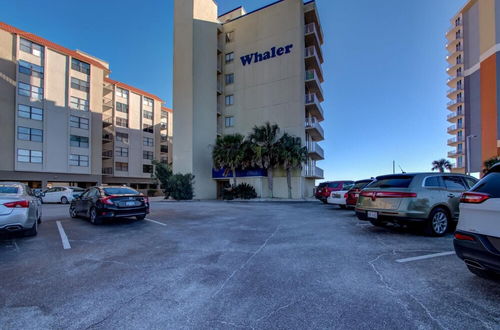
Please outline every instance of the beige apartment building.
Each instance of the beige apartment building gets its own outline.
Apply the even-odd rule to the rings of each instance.
[[[216,198],[221,188],[229,179],[213,168],[211,151],[217,136],[235,133],[248,134],[255,125],[261,125],[267,122],[278,124],[282,131],[300,137],[309,152],[309,158],[302,171],[296,171],[293,176],[292,189],[294,198],[312,197],[316,179],[323,179],[323,172],[315,163],[324,158],[324,153],[318,142],[324,140],[324,132],[320,124],[324,119],[321,103],[324,98],[321,84],[324,79],[322,70],[323,56],[322,52],[323,34],[315,1],[289,0],[277,1],[257,10],[248,13],[241,7],[219,15],[217,5],[213,0],[175,0],[174,20],[174,88],[173,101],[175,110],[173,164],[175,172],[195,174],[195,197],[200,198]],[[257,169],[249,171],[237,171],[238,181],[252,184],[260,197],[268,196],[266,173]],[[274,197],[287,198],[286,174],[280,170],[274,170]]]
[[[172,128],[162,124],[162,113],[167,112],[167,119],[172,114],[171,110],[162,107],[162,99],[134,87],[109,79],[110,70],[108,63],[83,52],[67,49],[48,40],[0,22],[0,124],[2,135],[0,146],[2,157],[0,161],[0,180],[24,181],[34,187],[45,187],[49,185],[76,185],[84,187],[101,183],[128,184],[140,189],[153,189],[158,183],[151,178],[153,159],[170,161],[168,144],[171,140]]]

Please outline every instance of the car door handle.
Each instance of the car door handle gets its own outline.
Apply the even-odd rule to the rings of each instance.
[[[453,194],[448,194],[449,199],[450,198],[453,198],[457,196]]]

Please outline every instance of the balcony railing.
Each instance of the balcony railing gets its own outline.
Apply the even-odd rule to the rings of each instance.
[[[453,39],[450,40],[446,39],[446,47],[450,47],[448,46],[450,45],[454,42],[458,40],[463,38],[463,34],[461,33],[459,33],[455,35],[454,34]]]
[[[448,95],[452,93],[462,91],[464,90],[463,87],[459,86],[458,87],[449,89],[447,92]]]
[[[314,142],[308,142],[307,145],[307,149],[309,154],[312,159],[317,160],[324,159],[324,151],[323,149],[318,143]]]
[[[306,130],[308,130],[310,135],[313,140],[318,141],[323,140],[324,138],[324,131],[320,124],[315,120],[311,118],[307,118],[305,121],[305,126]]]
[[[325,120],[324,119],[324,112],[322,108],[319,100],[316,94],[306,94],[305,97],[305,101],[306,109],[319,121]]]
[[[113,173],[113,168],[111,167],[105,167],[107,168],[102,168],[102,174],[107,175],[112,175]]]
[[[451,70],[455,69],[456,67],[464,64],[464,61],[461,59],[457,59],[456,62],[447,67],[446,71],[449,72]]]
[[[456,137],[455,137],[448,139],[448,144],[453,144],[457,143],[464,142],[464,137],[462,136],[458,136]]]
[[[324,177],[324,170],[316,166],[305,166],[303,172],[304,172],[303,175],[308,178],[321,179],[325,178]]]
[[[103,126],[106,126],[113,125],[113,117],[111,116],[106,116],[108,117],[103,117],[102,122],[103,122]]]
[[[217,92],[218,94],[222,94],[223,92],[223,88],[222,84],[223,85],[221,81],[217,81]]]
[[[313,92],[317,93],[320,100],[320,101],[324,101],[323,95],[323,91],[322,89],[320,80],[315,70],[311,69],[312,70],[306,70],[305,77],[306,85],[308,88],[309,92]]]
[[[317,52],[316,47],[312,46],[310,46],[305,48],[305,55],[306,69],[308,70],[312,69],[316,70],[316,73],[321,83],[323,80],[323,74],[321,66],[322,61]]]
[[[103,151],[102,153],[102,157],[105,158],[112,158],[113,156],[113,150],[106,150],[108,151]]]
[[[451,132],[456,131],[462,129],[463,129],[463,124],[455,124],[457,125],[452,125],[448,127],[448,132]]]
[[[447,115],[447,118],[448,120],[459,117],[464,115],[463,110],[458,111],[454,112],[453,112]]]
[[[321,35],[321,31],[319,31],[315,23],[313,22],[314,23],[309,23],[305,25],[305,35],[314,34],[320,44],[324,43],[323,42]]]
[[[448,107],[450,107],[464,102],[462,98],[457,98],[457,99],[449,101],[447,104]]]
[[[463,150],[457,150],[455,151],[449,151],[448,153],[448,157],[453,158],[459,157],[459,156],[463,155]]]
[[[456,74],[452,76],[448,79],[448,83],[453,80],[461,78],[464,76],[463,73],[456,73]]]

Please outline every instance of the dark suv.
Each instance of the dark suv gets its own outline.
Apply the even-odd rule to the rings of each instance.
[[[329,198],[331,194],[331,192],[335,191],[348,190],[348,188],[354,184],[354,181],[350,180],[345,180],[343,181],[332,181],[320,183],[315,194],[315,198],[320,200],[324,203],[327,203],[328,196]]]
[[[75,197],[72,201],[69,210],[71,218],[75,218],[82,215],[89,218],[91,223],[96,224],[101,224],[104,219],[134,217],[138,220],[143,220],[149,212],[149,201],[147,197],[133,189],[125,186],[97,186],[88,189],[79,196]]]

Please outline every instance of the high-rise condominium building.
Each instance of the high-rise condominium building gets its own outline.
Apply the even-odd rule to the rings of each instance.
[[[448,128],[448,133],[454,136],[448,140],[448,145],[455,148],[447,155],[456,160],[454,171],[459,172],[481,172],[484,161],[500,155],[500,79],[500,55],[497,55],[500,50],[500,19],[500,0],[470,0],[451,20],[451,25],[446,35],[447,39],[446,47],[448,51],[447,60],[449,64],[447,71],[449,75],[448,83],[449,89],[447,95],[451,100],[448,104],[448,108],[451,112],[448,116],[448,121],[454,124]]]
[[[110,71],[108,63],[85,53],[68,49],[45,39],[0,22],[0,117],[1,139],[0,180],[26,181],[33,187],[45,187],[49,185],[78,185],[83,187],[103,183],[128,184],[139,189],[154,189],[157,183],[151,177],[153,159],[169,162],[171,158],[170,154],[172,111],[163,107],[161,98],[109,78]]]
[[[219,15],[217,5],[213,0],[176,0],[174,19],[174,107],[175,111],[173,164],[175,172],[193,173],[195,177],[195,195],[199,198],[215,198],[228,179],[213,168],[211,152],[217,136],[235,133],[247,135],[255,125],[261,125],[267,122],[279,125],[281,131],[300,137],[308,150],[308,159],[303,169],[294,173],[292,182],[293,198],[312,197],[315,180],[323,178],[323,172],[315,163],[324,158],[324,153],[318,142],[324,140],[324,131],[320,124],[324,117],[321,105],[324,97],[321,85],[324,78],[322,69],[323,57],[322,49],[323,35],[315,1],[280,0],[248,13],[241,7]],[[237,171],[238,181],[252,184],[263,198],[268,195],[265,171],[259,170]],[[274,172],[274,197],[288,197],[285,173],[277,168]]]

